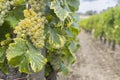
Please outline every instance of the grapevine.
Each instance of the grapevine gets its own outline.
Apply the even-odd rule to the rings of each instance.
[[[49,76],[54,73],[56,78],[57,75],[55,73],[61,72],[64,74],[68,74],[70,65],[75,62],[75,54],[74,54],[77,50],[79,46],[79,42],[76,38],[79,33],[80,29],[78,22],[78,18],[77,20],[78,14],[74,13],[78,10],[79,4],[79,0],[72,1],[68,0],[1,0],[0,3],[0,17],[1,21],[0,22],[0,26],[1,30],[0,31],[0,35],[3,37],[0,37],[0,59],[1,57],[0,63],[0,67],[1,71],[5,74],[6,79],[10,80],[14,80],[16,78],[12,78],[8,75],[13,73],[9,71],[9,67],[14,69],[15,70],[16,70],[22,74],[32,75],[34,73],[40,73],[44,76],[33,77],[37,80],[43,80],[43,78],[46,78],[46,80],[50,80],[48,79],[54,80]]]
[[[84,29],[93,33],[93,34],[96,38],[100,37],[101,41],[103,37],[104,38],[106,43],[106,40],[110,42],[112,41],[113,43],[112,47],[113,46],[115,46],[115,44],[120,44],[120,37],[119,39],[120,31],[119,33],[120,26],[119,22],[120,14],[120,8],[119,6],[115,6],[117,7],[111,8],[105,11],[100,14],[95,15],[90,17],[87,19],[82,20],[80,23],[80,24]],[[91,20],[93,23],[90,23]]]

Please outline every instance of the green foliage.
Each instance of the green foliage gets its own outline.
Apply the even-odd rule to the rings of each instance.
[[[64,46],[65,42],[66,41],[64,36],[59,34],[58,32],[53,29],[49,28],[49,30],[50,34],[48,35],[50,35],[49,38],[50,47],[53,48],[58,49]]]
[[[59,18],[61,21],[64,21],[67,17],[69,15],[68,11],[61,7],[59,1],[60,0],[53,0],[51,3],[50,9],[53,9],[55,13]]]
[[[8,23],[8,22],[5,21],[1,27],[0,25],[0,42],[6,39],[5,36],[7,33],[11,33],[12,30]]]
[[[7,61],[6,63],[6,57],[5,59],[6,55],[5,52],[5,48],[0,48],[0,70],[5,73],[7,74],[8,73],[7,64],[6,65]]]
[[[67,2],[70,10],[74,12],[75,11],[79,9],[79,0],[73,0],[75,1],[71,0],[67,0],[66,2]]]
[[[7,66],[5,65],[10,65],[15,68],[18,68],[20,72],[29,73],[27,74],[34,72],[38,72],[42,69],[44,65],[47,65],[48,69],[46,69],[46,75],[49,75],[51,69],[47,63],[47,62],[51,64],[53,68],[54,69],[58,72],[60,71],[64,73],[62,74],[67,74],[69,70],[69,66],[73,63],[75,62],[75,53],[77,50],[79,46],[79,42],[76,38],[80,31],[80,27],[78,24],[78,15],[74,12],[78,10],[79,6],[79,0],[44,0],[37,1],[35,0],[28,0],[30,1],[24,0],[13,0],[13,2],[10,6],[10,10],[9,11],[5,16],[4,22],[0,27],[0,43],[6,44],[4,45],[0,45],[0,68],[3,72],[7,73]],[[43,50],[42,52],[43,47],[46,51],[46,56],[43,56]],[[33,43],[33,41],[36,45],[40,45],[45,44],[41,47],[36,47]],[[7,34],[11,34],[10,35],[9,37],[4,36]],[[43,37],[45,41],[40,42]],[[42,34],[41,39],[39,34]],[[27,9],[24,8],[27,6]],[[15,32],[16,30],[17,28],[17,32]],[[32,17],[32,18],[29,17],[33,16]],[[36,17],[39,16],[41,17]],[[44,22],[39,22],[42,21]],[[20,26],[18,25],[21,24]]]
[[[8,22],[11,27],[15,27],[18,23],[20,20],[24,18],[23,13],[22,11],[26,8],[25,7],[20,5],[21,6],[16,6],[16,8],[9,12],[7,16],[5,17],[5,21]]]
[[[4,57],[5,59],[4,55],[4,51],[5,52],[3,48],[0,48],[0,63],[4,62]]]
[[[25,72],[30,72],[30,68],[31,65],[31,69],[35,72],[37,72],[41,70],[43,66],[47,61],[42,55],[40,51],[38,51],[28,42],[22,39],[18,38],[15,40],[15,43],[11,43],[9,47],[6,52],[7,53],[6,57],[7,55],[8,62],[9,64],[15,67],[21,67],[19,68],[20,70],[18,71]],[[29,67],[29,63],[30,65]]]
[[[103,36],[108,40],[112,40],[113,42],[113,40],[118,44],[120,44],[120,30],[119,32],[120,26],[120,22],[119,24],[120,18],[120,8],[118,5],[117,7],[108,9],[108,10],[100,14],[93,16],[92,16],[87,19],[82,20],[80,23],[80,24],[85,30],[92,31],[96,38],[97,37]]]

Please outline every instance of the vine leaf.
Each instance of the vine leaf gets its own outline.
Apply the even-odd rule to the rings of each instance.
[[[7,53],[6,51],[7,55],[8,63],[14,67],[19,67],[19,71],[21,72],[30,73],[31,69],[30,71],[31,68],[34,72],[39,72],[45,64],[47,62],[46,58],[45,58],[39,53],[41,52],[37,50],[31,45],[33,44],[31,44],[25,40],[24,40],[20,38],[16,38],[14,43],[11,43],[8,49],[7,48]]]
[[[46,64],[47,60],[40,54],[39,53],[41,52],[36,50],[36,48],[35,50],[31,44],[28,45],[29,49],[28,54],[26,54],[30,57],[29,58],[32,70],[35,72],[37,72],[41,70],[44,64]]]
[[[56,14],[61,21],[63,21],[69,16],[69,12],[60,6],[60,2],[59,4],[58,0],[54,0],[51,2],[50,9],[53,9]]]
[[[24,55],[20,55],[22,56],[18,56],[14,58],[12,58],[9,62],[9,64],[15,67],[18,67],[23,59],[24,57]]]
[[[0,70],[6,74],[8,74],[8,66],[7,66],[5,61],[2,63],[0,63]]]
[[[78,44],[74,42],[71,42],[68,48],[71,53],[75,53],[76,52],[78,48]]]
[[[67,68],[66,65],[63,64],[65,63],[61,63],[60,66],[61,70],[64,75],[67,75],[69,72],[68,66]]]
[[[66,41],[65,37],[59,34],[54,30],[50,28],[49,27],[50,34],[49,38],[49,42],[52,48],[54,48],[58,49],[64,46],[64,45]]]
[[[14,2],[18,5],[22,4],[24,1],[25,0],[14,0]]]
[[[5,59],[5,49],[0,47],[0,67],[1,71],[2,71],[7,74],[8,72],[8,70]]]
[[[6,22],[5,21],[2,25],[1,27],[0,25],[0,42],[6,39],[5,35],[11,32],[11,28],[10,28],[8,23]]]
[[[63,56],[64,55],[63,59],[65,60],[63,61],[67,61],[67,65],[69,65],[69,62],[71,64],[75,62],[76,60],[75,52],[74,54],[70,49],[68,45],[67,47],[65,47],[62,51]]]
[[[15,10],[10,11],[6,17],[5,16],[5,21],[9,23],[8,24],[11,26],[9,27],[13,27],[14,28],[18,23],[21,19],[24,19],[24,16],[22,11],[26,8],[20,5],[18,6],[14,9]],[[19,15],[18,16],[18,14],[19,14]]]
[[[7,20],[12,28],[13,27],[17,25],[19,21],[13,16],[9,16],[6,18],[6,22]]]
[[[16,38],[15,43],[10,44],[8,49],[7,50],[7,58],[9,62],[15,58],[17,57],[20,58],[17,56],[20,56],[26,53],[27,49],[26,45],[26,41],[22,39],[17,39]],[[18,64],[19,64],[19,63],[18,62]]]
[[[0,63],[3,63],[5,58],[5,52],[4,48],[0,48]]]
[[[67,0],[68,5],[70,10],[73,11],[73,12],[78,10],[79,8],[79,4],[80,6],[79,0]]]
[[[79,34],[80,30],[80,28],[78,24],[76,23],[74,23],[69,27],[70,31],[75,35],[73,36],[77,36]]]
[[[30,70],[29,59],[27,56],[28,55],[26,55],[21,62],[21,64],[19,66],[19,71],[22,72],[30,73]]]

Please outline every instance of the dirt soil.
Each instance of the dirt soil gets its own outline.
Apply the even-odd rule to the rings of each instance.
[[[80,43],[81,47],[78,51],[76,55],[77,56],[77,60],[75,64],[72,65],[71,70],[68,76],[62,76],[61,73],[59,77],[58,75],[58,80],[120,80],[120,47],[118,46],[115,51],[112,51],[110,48],[110,46],[106,45],[98,40],[97,40],[90,35],[92,34],[89,34],[84,31],[82,31],[78,37],[80,39]]]

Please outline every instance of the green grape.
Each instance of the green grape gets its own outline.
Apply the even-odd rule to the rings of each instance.
[[[0,27],[4,22],[4,18],[9,11],[10,9],[10,7],[13,3],[13,1],[5,0],[1,0],[0,3]]]
[[[43,12],[44,12],[46,4],[45,5],[45,0],[29,0],[28,2],[30,5],[34,10],[34,11],[42,13]]]
[[[44,45],[44,38],[45,40],[44,33],[44,25],[46,22],[46,21],[45,17],[41,16],[42,15],[38,13],[37,15],[36,11],[35,13],[33,9],[28,9],[30,10],[24,10],[24,13],[25,19],[20,22],[19,23],[17,27],[15,28],[15,32],[17,35],[17,37],[20,37],[25,39],[29,39],[33,44],[36,48],[42,48]]]
[[[5,37],[6,39],[2,41],[0,41],[0,46],[2,46],[2,47],[10,44],[8,43],[11,43],[12,39],[13,38],[11,38],[9,33],[8,33],[4,35],[6,36]]]

